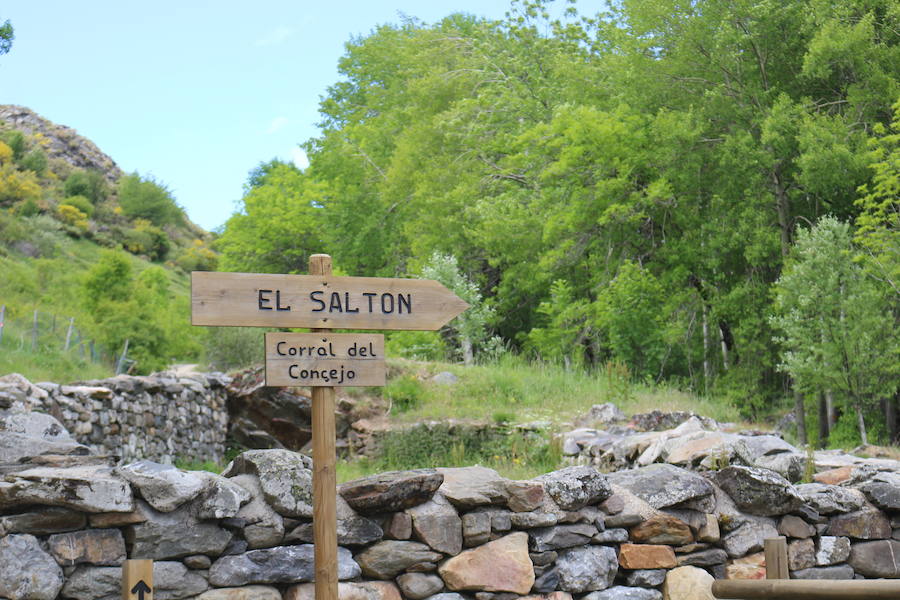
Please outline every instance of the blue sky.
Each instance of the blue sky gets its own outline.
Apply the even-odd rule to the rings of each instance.
[[[297,144],[317,134],[318,100],[338,78],[337,61],[350,37],[367,34],[380,23],[399,23],[400,13],[433,22],[455,11],[500,19],[509,7],[509,0],[386,0],[354,1],[260,0],[255,2],[170,0],[141,3],[130,1],[16,0],[0,4],[0,22],[10,18],[17,36],[10,53],[0,57],[0,103],[25,105],[52,121],[75,128],[113,158],[124,171],[152,175],[168,186],[193,221],[210,230],[221,225],[233,213],[248,171],[269,158],[297,159]]]

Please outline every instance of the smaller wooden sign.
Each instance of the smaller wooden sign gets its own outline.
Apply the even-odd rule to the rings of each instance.
[[[307,386],[316,387],[385,386],[384,336],[380,334],[337,334],[324,332],[320,333],[265,333],[266,386]]]
[[[122,596],[123,600],[152,600],[155,596],[153,592],[153,561],[148,559],[132,559],[124,561],[122,572]]]

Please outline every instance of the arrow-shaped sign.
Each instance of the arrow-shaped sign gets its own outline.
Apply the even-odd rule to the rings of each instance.
[[[138,600],[144,600],[144,595],[152,593],[152,589],[141,579],[135,586],[131,588],[131,594],[138,594]]]
[[[208,272],[192,272],[192,325],[218,326],[307,327],[311,328],[401,330],[436,330],[468,308],[466,303],[437,281],[412,279]]]

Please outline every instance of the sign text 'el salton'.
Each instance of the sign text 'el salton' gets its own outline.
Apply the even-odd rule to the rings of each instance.
[[[412,279],[213,272],[193,272],[192,277],[192,324],[214,326],[251,326],[402,330],[436,330],[469,307],[466,303],[437,281]]]
[[[336,387],[353,386],[385,386],[384,336],[380,334],[337,334],[324,332],[320,333],[265,333],[266,386],[332,386]]]

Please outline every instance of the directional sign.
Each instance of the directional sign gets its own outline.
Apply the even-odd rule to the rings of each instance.
[[[380,334],[334,334],[326,333],[265,333],[266,386],[332,386],[336,387],[355,386],[385,386],[384,336]]]
[[[123,600],[153,600],[154,596],[153,591],[153,561],[148,559],[131,559],[124,562],[122,572],[122,596]]]
[[[411,279],[209,272],[192,272],[192,325],[231,326],[295,327],[343,329],[413,330],[436,330],[466,309],[469,305],[437,281]]]
[[[139,600],[145,600],[145,594],[151,594],[152,590],[143,580],[139,580],[137,584],[131,588],[131,594],[137,594]]]

